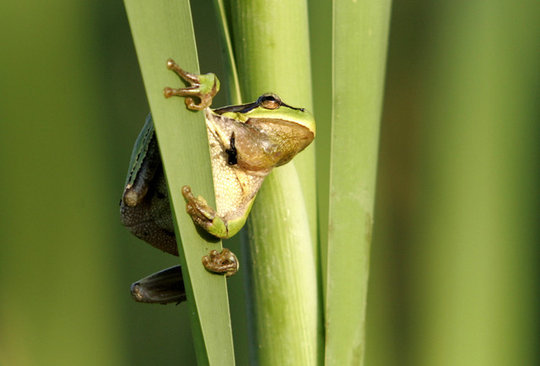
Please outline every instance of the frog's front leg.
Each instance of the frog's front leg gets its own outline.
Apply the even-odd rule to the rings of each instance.
[[[247,218],[247,214],[235,219],[228,219],[220,215],[211,207],[207,203],[205,199],[201,196],[195,197],[192,192],[190,186],[184,186],[182,189],[182,193],[187,202],[186,207],[187,212],[195,223],[211,234],[219,238],[225,239],[234,236],[244,225]]]
[[[187,201],[186,210],[194,222],[211,234],[220,238],[228,238],[234,235],[244,226],[247,216],[246,215],[236,220],[228,220],[218,214],[213,208],[209,206],[204,198],[200,196],[196,197],[193,194],[189,186],[182,187],[182,194]],[[213,249],[207,256],[202,257],[203,266],[209,271],[215,273],[224,274],[228,277],[236,273],[239,268],[239,262],[235,254],[225,247],[220,253]]]
[[[167,98],[174,96],[182,96],[186,97],[185,102],[188,109],[201,111],[205,108],[210,106],[213,98],[219,90],[219,81],[215,74],[211,73],[201,75],[190,73],[184,70],[170,58],[167,62],[167,68],[173,71],[184,80],[188,82],[190,86],[183,88],[172,88],[168,87],[164,88],[164,96]],[[195,103],[193,97],[196,97],[200,99],[200,103]]]

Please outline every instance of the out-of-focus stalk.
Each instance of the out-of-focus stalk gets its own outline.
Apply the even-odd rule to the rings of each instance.
[[[365,345],[365,316],[369,267],[369,255],[372,232],[379,131],[383,91],[390,9],[390,1],[347,1],[335,0],[333,10],[333,96],[330,179],[325,318],[326,328],[326,341],[325,366],[363,365]]]

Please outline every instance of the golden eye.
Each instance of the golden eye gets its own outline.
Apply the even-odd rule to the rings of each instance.
[[[257,104],[261,106],[266,109],[273,110],[278,109],[281,105],[282,104],[281,99],[276,95],[271,93],[267,93],[262,95],[258,98]]]

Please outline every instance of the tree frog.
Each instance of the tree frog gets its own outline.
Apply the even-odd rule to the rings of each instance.
[[[168,87],[164,89],[164,97],[184,96],[187,109],[203,111],[205,115],[216,201],[216,209],[209,206],[203,197],[194,195],[190,186],[186,185],[181,190],[187,203],[186,208],[194,223],[218,238],[228,238],[236,234],[244,225],[258,191],[264,179],[273,168],[288,162],[311,143],[315,136],[315,123],[312,114],[302,108],[293,107],[283,102],[277,95],[270,93],[263,94],[255,102],[211,109],[212,98],[219,92],[219,81],[214,73],[199,75],[184,71],[170,58],[166,66],[191,85],[184,88],[173,89]],[[149,115],[134,147],[124,192],[120,204],[122,222],[135,235],[157,248],[174,255],[178,255],[168,197],[168,193],[152,119]],[[221,257],[216,251],[203,259],[203,264],[209,271],[231,275],[237,270],[236,256],[228,251]]]

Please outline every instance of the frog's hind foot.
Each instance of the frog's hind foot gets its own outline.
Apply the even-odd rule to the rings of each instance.
[[[220,254],[217,250],[212,250],[208,255],[203,257],[202,260],[203,266],[209,271],[214,273],[223,274],[228,277],[234,274],[238,271],[239,267],[239,262],[235,254],[225,247]]]

